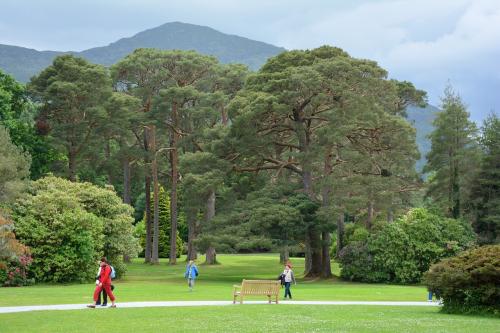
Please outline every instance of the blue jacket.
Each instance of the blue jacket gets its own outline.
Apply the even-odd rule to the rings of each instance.
[[[191,265],[188,264],[186,267],[185,278],[192,279],[196,279],[198,275],[198,269],[196,265],[195,264]]]

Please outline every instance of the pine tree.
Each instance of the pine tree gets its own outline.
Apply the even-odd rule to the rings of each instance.
[[[433,123],[435,130],[430,134],[431,150],[427,156],[427,163],[424,168],[424,172],[430,173],[427,196],[431,198],[443,209],[446,214],[454,218],[460,217],[463,212],[463,203],[471,187],[471,183],[477,168],[478,149],[477,138],[477,129],[474,123],[469,120],[469,114],[460,96],[454,92],[450,86],[445,89],[441,109]]]

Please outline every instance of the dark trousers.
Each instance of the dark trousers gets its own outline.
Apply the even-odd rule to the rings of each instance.
[[[108,294],[107,294],[105,289],[103,288],[101,292],[99,294],[98,299],[96,303],[96,305],[104,304],[108,304],[107,303]],[[111,285],[111,290],[113,291],[115,287],[113,286],[115,285]],[[102,298],[103,302],[101,304],[101,300]]]
[[[290,289],[291,283],[292,282],[285,282],[284,287],[285,285],[285,293],[284,297],[286,298],[288,295],[291,300],[292,297]]]

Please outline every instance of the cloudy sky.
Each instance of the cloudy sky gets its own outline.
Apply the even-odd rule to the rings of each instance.
[[[451,83],[467,104],[474,120],[481,120],[492,111],[500,113],[500,0],[285,0],[107,0],[2,0],[0,15],[0,43],[46,50],[77,51],[106,44],[167,22],[176,21],[209,26],[225,33],[234,34],[292,49],[312,48],[326,44],[341,47],[355,57],[374,59],[387,69],[393,78],[412,81],[417,87],[428,91],[430,104],[439,105],[442,92],[447,82]]]

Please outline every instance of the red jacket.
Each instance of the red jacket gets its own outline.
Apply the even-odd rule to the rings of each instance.
[[[112,271],[109,265],[106,265],[101,267],[101,272],[99,277],[99,281],[103,284],[111,284],[111,278],[110,276]]]

